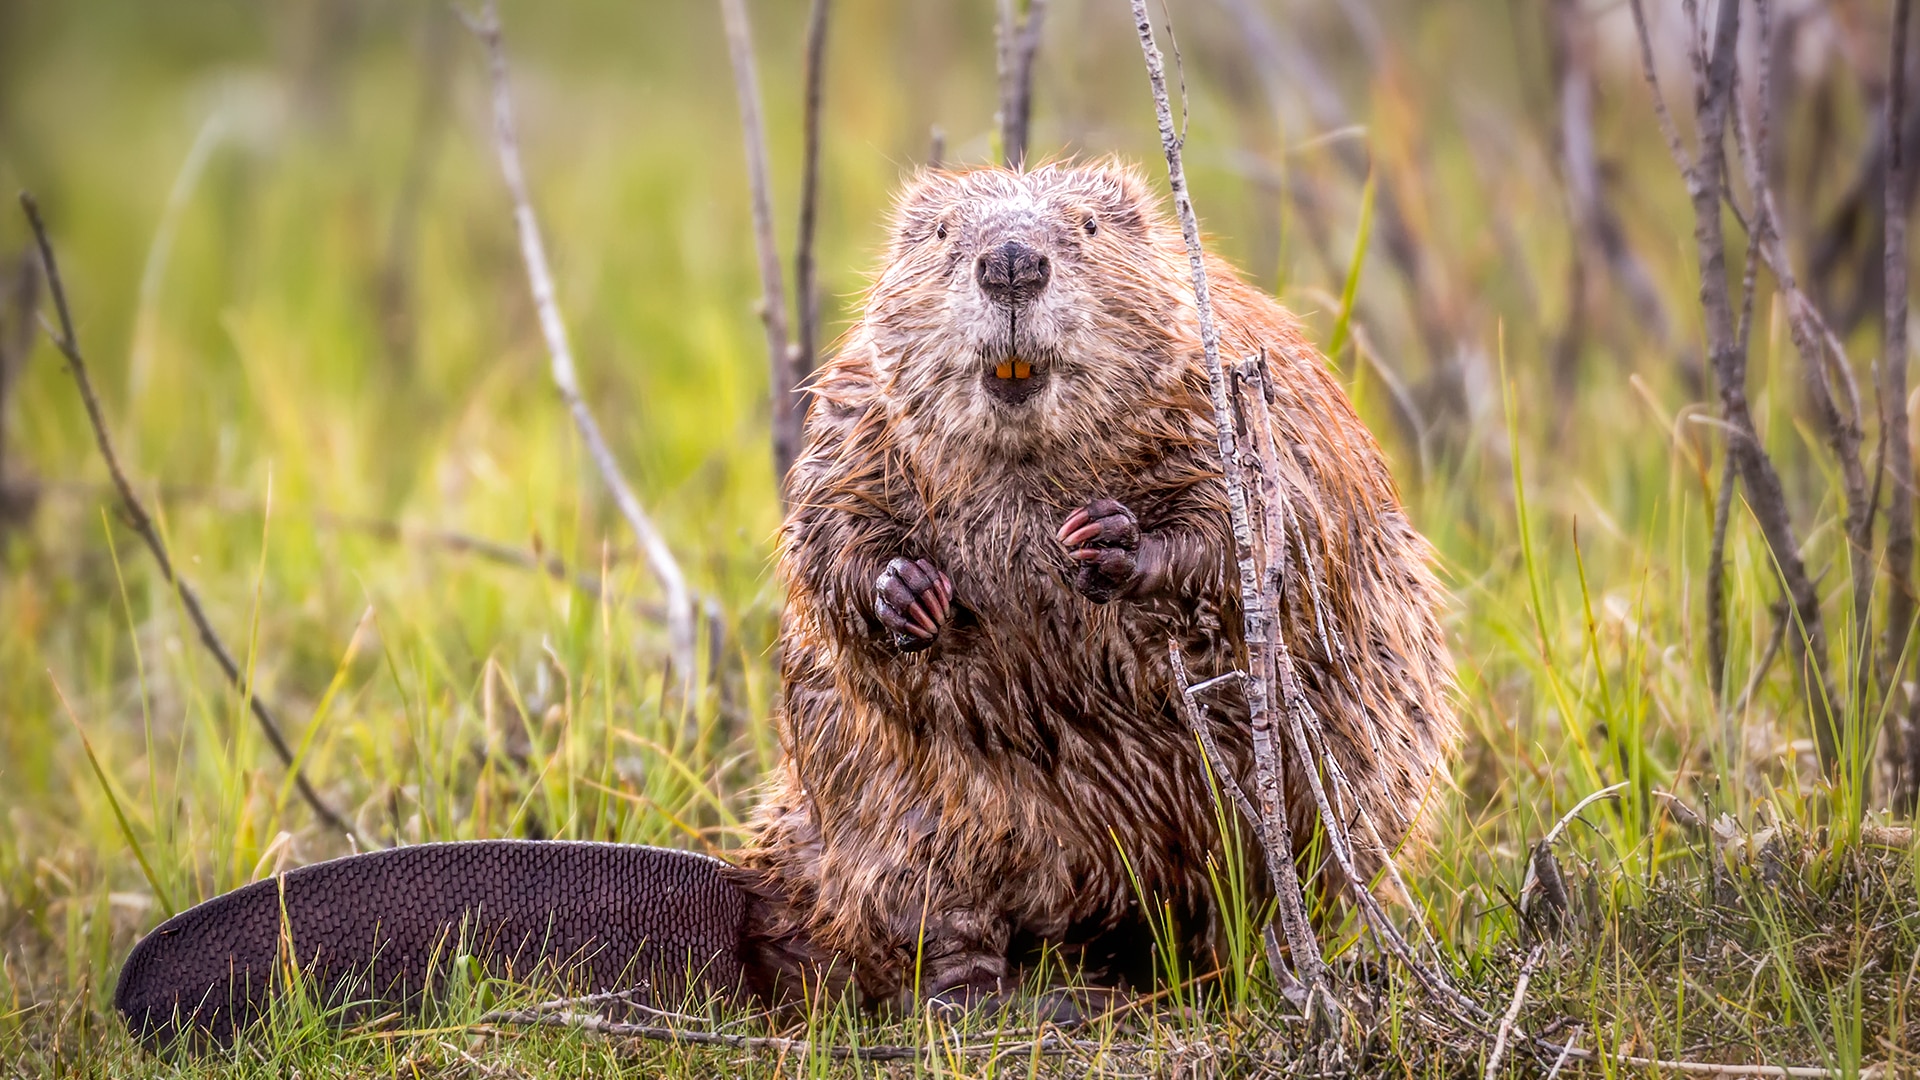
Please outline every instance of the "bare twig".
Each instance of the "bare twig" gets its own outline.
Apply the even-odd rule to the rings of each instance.
[[[1555,0],[1549,19],[1551,57],[1557,62],[1559,117],[1557,137],[1571,223],[1577,239],[1571,259],[1570,316],[1566,334],[1556,348],[1566,366],[1557,371],[1563,390],[1570,389],[1578,338],[1587,321],[1584,282],[1586,263],[1597,251],[1615,285],[1630,304],[1638,324],[1661,350],[1675,354],[1672,320],[1647,267],[1628,243],[1625,227],[1607,196],[1603,169],[1594,134],[1593,36],[1582,8],[1575,0]],[[1696,394],[1705,386],[1698,357],[1689,353],[1679,356],[1689,388]]]
[[[551,999],[537,1003],[521,1012],[541,1013],[570,1011],[616,1003],[629,1010],[647,1015],[661,1021],[684,1024],[700,1024],[708,1022],[706,1017],[657,1008],[639,999],[650,991],[650,985],[644,981],[638,985],[615,990],[577,996]],[[506,1015],[514,1010],[498,1010],[495,1015]]]
[[[830,0],[812,0],[807,31],[805,62],[805,106],[803,120],[803,162],[794,272],[796,327],[793,370],[796,388],[809,377],[816,363],[819,308],[819,298],[815,275],[815,256],[821,134],[820,123]]]
[[[308,516],[315,527],[362,534],[391,543],[469,555],[500,565],[538,572],[559,583],[569,584],[587,598],[598,601],[606,594],[600,574],[572,571],[565,559],[546,550],[536,537],[530,545],[518,545],[455,529],[416,525],[397,520],[338,513],[324,509],[281,506],[278,511],[283,517],[289,513]],[[163,502],[201,501],[222,512],[262,515],[267,508],[245,494],[213,488],[193,486],[161,486],[158,493]],[[103,490],[102,485],[75,481],[50,481],[35,487],[37,493],[93,498]],[[630,605],[638,615],[656,622],[664,620],[664,610],[655,602],[639,599]]]
[[[1781,1080],[1840,1080],[1847,1076],[1876,1077],[1885,1072],[1884,1066],[1866,1066],[1853,1073],[1817,1066],[1793,1066],[1768,1064],[1742,1065],[1652,1058],[1622,1053],[1580,1049],[1570,1044],[1565,1047],[1550,1043],[1540,1043],[1544,1050],[1563,1053],[1575,1060],[1591,1062],[1608,1061],[1637,1068],[1644,1068],[1662,1072],[1715,1077],[1769,1077]]]
[[[1047,0],[1000,0],[997,33],[999,46],[1000,120],[1004,165],[1018,172],[1025,166],[1030,132],[1034,62],[1041,39]]]
[[[1750,673],[1746,683],[1728,711],[1731,717],[1737,717],[1744,713],[1768,673],[1782,646],[1791,620],[1785,604],[1776,605],[1773,622],[1768,641]]]
[[[1728,650],[1726,619],[1727,610],[1725,553],[1737,475],[1734,455],[1730,447],[1724,452],[1719,489],[1716,496],[1705,581],[1709,674],[1715,702],[1724,700],[1726,686]]]
[[[1914,169],[1903,167],[1890,190],[1884,182],[1890,177],[1888,129],[1883,125],[1872,130],[1861,151],[1848,186],[1825,214],[1825,219],[1807,246],[1807,281],[1845,334],[1870,315],[1875,299],[1885,302],[1885,262],[1872,258],[1871,244],[1885,237],[1883,217],[1880,229],[1874,229],[1876,212],[1910,216],[1917,191]],[[1894,129],[1899,140],[1908,148],[1920,139],[1920,112],[1905,108],[1903,121]],[[1823,145],[1808,147],[1809,168],[1831,174],[1834,155]],[[1872,84],[1875,73],[1869,65],[1855,63],[1862,75],[1863,90],[1872,95],[1880,90]],[[1824,8],[1804,9],[1824,20],[1833,18]],[[1888,190],[1899,193],[1897,204],[1887,201]],[[1890,92],[1885,95],[1883,107],[1893,106]],[[1825,136],[1831,125],[1822,124],[1819,130]],[[1845,268],[1857,264],[1854,274],[1848,275]],[[1901,35],[1894,33],[1893,43],[1900,44]],[[1821,92],[1831,93],[1831,86],[1822,85]],[[1880,297],[1872,295],[1876,287],[1883,291]],[[1897,30],[1897,8],[1894,23],[1889,30]]]
[[[1264,838],[1263,819],[1235,775],[1218,745],[1206,716],[1205,706],[1197,700],[1199,692],[1227,676],[1218,677],[1196,685],[1191,684],[1178,638],[1168,638],[1169,659],[1176,683],[1176,706],[1194,733],[1210,770],[1256,837]],[[1276,978],[1281,981],[1284,994],[1298,989],[1287,984],[1292,976],[1287,969],[1270,925],[1261,937],[1268,950],[1268,963]],[[1261,839],[1262,858],[1277,894],[1284,883],[1282,876],[1272,864],[1273,853]],[[1244,677],[1244,673],[1236,671],[1230,674]]]
[[[515,222],[532,296],[550,355],[552,377],[589,452],[621,512],[636,535],[664,595],[673,675],[689,700],[695,672],[694,604],[678,562],[626,479],[581,392],[568,334],[557,303],[556,292],[519,154],[505,55],[494,0],[489,0],[478,18],[462,15],[468,27],[486,46],[490,64],[495,148],[514,208]]]
[[[1555,825],[1543,836],[1541,843],[1551,846],[1570,823],[1577,818],[1587,808],[1597,802],[1615,797],[1632,782],[1622,781],[1591,793],[1580,800],[1556,821]]]
[[[1185,179],[1179,138],[1176,134],[1161,54],[1155,42],[1145,0],[1130,1],[1148,72],[1171,189],[1189,257],[1201,341],[1229,504],[1240,583],[1245,640],[1250,658],[1268,652],[1279,631],[1256,561],[1254,536],[1245,484],[1238,468],[1233,404],[1229,395],[1227,373],[1222,366],[1198,227]],[[1325,978],[1324,962],[1306,916],[1282,787],[1280,758],[1270,693],[1271,683],[1257,662],[1245,684],[1255,759],[1255,795],[1258,801],[1258,835],[1274,884],[1279,917],[1305,997],[1301,1004],[1308,1009]]]
[[[1295,668],[1291,647],[1283,634],[1276,633],[1256,644],[1250,637],[1248,655],[1253,668],[1249,684],[1266,678],[1279,699],[1280,734],[1287,739],[1325,832],[1330,853],[1366,923],[1377,939],[1418,979],[1424,989],[1460,1017],[1482,1019],[1486,1011],[1454,989],[1442,973],[1423,964],[1380,904],[1356,859],[1351,822],[1336,810],[1335,803],[1361,811]],[[1237,367],[1236,429],[1245,432],[1251,451],[1234,462],[1244,472],[1241,483],[1260,513],[1255,560],[1265,559],[1260,578],[1262,607],[1270,613],[1281,612],[1287,592],[1307,596],[1322,648],[1331,656],[1340,651],[1320,615],[1325,599],[1309,541],[1293,512],[1293,494],[1280,486],[1285,472],[1276,446],[1264,355],[1250,358]],[[1373,853],[1397,884],[1391,852],[1376,843]],[[1302,554],[1297,569],[1292,556],[1296,549]]]
[[[1736,457],[1729,449],[1723,453],[1720,487],[1716,500],[1706,579],[1709,659],[1713,692],[1716,703],[1724,702],[1726,686],[1727,638],[1726,633],[1725,552],[1734,494],[1738,480]],[[1750,241],[1743,260],[1741,306],[1735,331],[1735,348],[1743,356],[1748,354],[1761,245]],[[1658,98],[1657,84],[1653,84],[1660,112],[1664,113],[1664,102]],[[1642,48],[1649,46],[1643,35]],[[1731,713],[1724,720],[1731,722]]]
[[[1690,173],[1693,167],[1683,145],[1659,84],[1646,18],[1638,0],[1629,0],[1637,32],[1643,76],[1650,92],[1658,126],[1672,158],[1684,175]]]
[[[752,213],[763,293],[759,311],[765,330],[770,361],[772,437],[777,482],[784,501],[785,479],[799,450],[803,415],[796,355],[788,334],[784,285],[774,227],[768,159],[751,28],[742,0],[720,0],[739,105],[751,193]]]
[[[13,477],[9,474],[7,424],[11,392],[25,366],[36,336],[35,313],[38,306],[39,281],[38,260],[30,249],[0,267],[0,532],[13,523],[26,519],[36,500],[38,486],[23,478]]]
[[[1891,686],[1906,651],[1915,605],[1912,565],[1914,554],[1914,482],[1906,405],[1908,392],[1906,199],[1907,166],[1902,136],[1906,104],[1905,58],[1910,17],[1910,0],[1895,0],[1891,40],[1888,97],[1884,123],[1886,150],[1884,230],[1884,301],[1881,405],[1886,448],[1885,461],[1892,489],[1887,511],[1886,559],[1889,585],[1881,673],[1882,685]],[[1920,737],[1910,707],[1898,710],[1892,719],[1897,738],[1888,741],[1891,749],[1904,752],[1894,771],[1895,783],[1889,795],[1897,813],[1911,815],[1920,799]]]
[[[801,1056],[823,1055],[834,1060],[879,1061],[917,1060],[943,1053],[955,1053],[966,1056],[997,1055],[1007,1051],[1010,1044],[998,1038],[962,1043],[917,1046],[882,1044],[866,1046],[816,1043],[803,1039],[769,1036],[752,1036],[726,1032],[614,1021],[603,1016],[560,1008],[538,1008],[522,1010],[500,1010],[482,1015],[479,1024],[554,1027],[614,1037],[632,1038],[686,1045],[700,1045]],[[1144,1049],[1111,1043],[1072,1039],[1051,1032],[1017,1047],[1020,1053],[1054,1055],[1082,1052],[1125,1052]]]
[[[1499,1023],[1484,1073],[1486,1080],[1494,1080],[1518,1015],[1524,1003],[1529,982],[1545,950],[1545,945],[1535,945],[1526,959],[1519,973],[1510,1003]]]
[[[1555,1080],[1575,1050],[1582,1030],[1576,1025],[1573,1035],[1560,1050],[1553,1065],[1548,1072],[1546,1080]]]
[[[1219,747],[1207,722],[1204,707],[1194,699],[1198,687],[1192,687],[1177,638],[1169,638],[1169,658],[1178,691],[1176,704],[1201,746],[1209,765],[1222,787],[1250,826],[1257,830],[1261,827],[1260,815],[1240,784]]]
[[[1735,133],[1753,202],[1749,241],[1759,249],[1785,298],[1790,335],[1803,361],[1808,397],[1840,467],[1853,598],[1854,640],[1861,642],[1848,690],[1865,709],[1873,666],[1869,631],[1873,585],[1877,576],[1872,539],[1875,500],[1862,460],[1861,404],[1857,383],[1846,354],[1798,283],[1781,238],[1780,217],[1765,170],[1769,135],[1770,47],[1758,48],[1757,115],[1750,123],[1735,82],[1732,105]],[[1838,767],[1841,735],[1830,723],[1816,726],[1822,761],[1831,770]],[[1756,0],[1761,42],[1769,42],[1771,11],[1768,0]],[[1850,409],[1843,410],[1835,399],[1832,380],[1837,380]]]
[[[166,581],[173,586],[201,641],[236,692],[241,694],[274,752],[291,775],[302,798],[326,827],[346,835],[362,846],[372,846],[314,789],[299,767],[274,715],[213,627],[190,583],[177,573],[166,544],[121,467],[79,346],[53,247],[34,198],[23,191],[20,200],[36,242],[46,280],[58,320],[57,334],[50,326],[49,334],[68,364],[127,519],[151,552]]]
[[[946,152],[946,133],[941,126],[935,124],[930,127],[927,167],[931,169],[939,169],[944,167]]]
[[[1724,419],[1731,430],[1727,446],[1798,626],[1791,639],[1801,662],[1802,685],[1813,712],[1815,731],[1832,740],[1837,717],[1845,714],[1827,676],[1827,640],[1818,594],[1802,560],[1780,478],[1758,439],[1746,393],[1747,360],[1728,295],[1727,264],[1721,214],[1726,169],[1722,142],[1735,95],[1735,50],[1740,4],[1727,2],[1718,6],[1710,56],[1699,59],[1702,81],[1695,96],[1699,141],[1697,153],[1691,160],[1681,144],[1659,88],[1641,0],[1630,0],[1644,68],[1661,128],[1686,183],[1695,218],[1695,245],[1700,265],[1700,301],[1705,317],[1710,359],[1721,397]]]

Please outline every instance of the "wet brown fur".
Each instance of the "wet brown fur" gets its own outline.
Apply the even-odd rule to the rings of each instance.
[[[829,964],[871,1004],[1002,985],[1031,945],[1056,944],[1097,979],[1123,983],[1149,974],[1136,886],[1171,905],[1201,953],[1216,916],[1205,860],[1221,848],[1212,796],[1193,737],[1173,707],[1167,641],[1178,637],[1199,680],[1241,664],[1236,575],[1185,248],[1178,229],[1132,170],[1113,163],[920,174],[898,200],[886,261],[838,355],[818,374],[780,549],[790,597],[781,634],[783,762],[765,794],[743,870],[758,897],[746,957],[763,981]],[[1207,263],[1223,358],[1266,355],[1288,492],[1301,527],[1293,565],[1312,570],[1288,587],[1284,632],[1334,753],[1385,844],[1412,839],[1457,740],[1451,667],[1437,619],[1443,601],[1425,542],[1408,523],[1381,451],[1293,317],[1215,258]],[[968,294],[967,258],[1011,227],[1053,257],[1053,299],[1033,317],[1035,341],[1010,340],[1050,379],[1035,408],[1001,409],[979,391],[983,309]],[[1080,593],[1055,529],[1078,507],[1115,498],[1185,557],[1159,594],[1096,605]],[[926,559],[952,578],[954,613],[929,649],[903,653],[875,621],[875,578],[897,556]],[[1244,700],[1232,692],[1214,700],[1215,736],[1244,783],[1252,771]],[[1298,784],[1289,813],[1301,838],[1315,814]]]

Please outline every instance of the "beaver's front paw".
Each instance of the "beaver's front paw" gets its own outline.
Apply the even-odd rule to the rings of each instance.
[[[951,613],[953,588],[950,578],[925,559],[914,560],[902,557],[891,560],[876,582],[876,615],[897,648],[910,653],[924,649],[932,644]]]
[[[1142,535],[1136,518],[1126,506],[1112,499],[1100,499],[1071,514],[1056,534],[1077,566],[1074,584],[1079,592],[1093,602],[1104,604],[1131,591],[1140,579],[1142,568],[1140,558]]]

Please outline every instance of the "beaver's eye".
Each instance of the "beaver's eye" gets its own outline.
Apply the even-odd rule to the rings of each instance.
[[[937,224],[934,233],[936,239],[943,240],[948,236],[948,228],[946,223],[943,221]]]
[[[1090,214],[1083,223],[1083,228],[1086,234],[1090,236],[1095,235],[1098,227],[1096,218]]]

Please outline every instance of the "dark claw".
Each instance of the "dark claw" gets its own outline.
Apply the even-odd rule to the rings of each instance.
[[[1095,603],[1106,603],[1127,593],[1137,582],[1139,575],[1138,558],[1141,536],[1137,519],[1127,507],[1113,499],[1099,499],[1070,514],[1056,534],[1077,566],[1074,584],[1079,592]]]
[[[876,615],[898,648],[911,653],[930,646],[951,613],[952,585],[949,578],[925,559],[913,560],[902,557],[891,560],[876,582]]]

